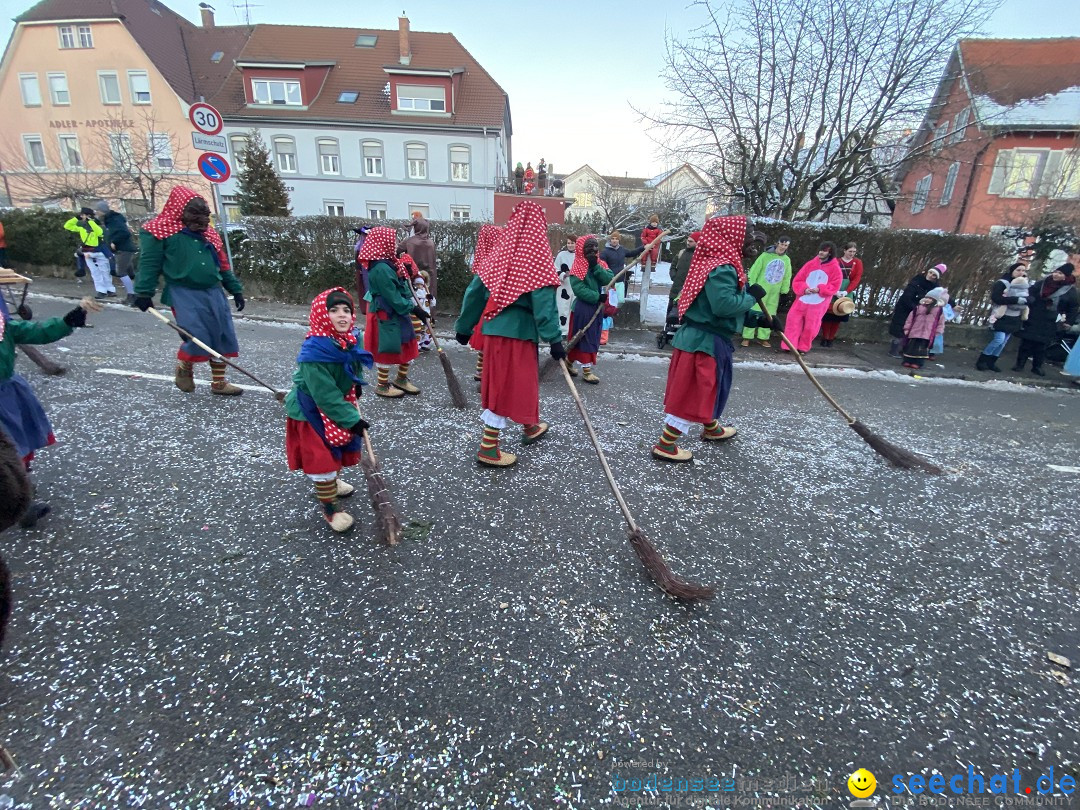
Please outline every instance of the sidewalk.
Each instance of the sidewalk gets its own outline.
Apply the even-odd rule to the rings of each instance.
[[[1003,381],[1035,387],[1066,389],[1080,391],[1080,387],[1071,384],[1071,378],[1062,374],[1060,366],[1045,365],[1046,377],[1039,377],[1027,371],[1017,373],[1010,370],[1015,358],[1015,349],[1011,344],[997,363],[1003,372],[997,373],[975,371],[977,351],[949,347],[946,334],[945,353],[928,362],[920,371],[902,368],[900,360],[889,357],[887,344],[869,343],[851,343],[840,338],[832,348],[814,347],[804,358],[810,368],[835,368],[868,371],[883,370],[914,377],[956,379],[980,382]],[[629,354],[661,357],[671,355],[670,343],[662,350],[657,349],[657,329],[615,329],[611,331],[609,343],[600,350],[602,354]],[[236,315],[237,319],[289,322],[307,326],[310,307],[248,297],[244,312]],[[37,295],[76,299],[94,292],[88,280],[82,284],[70,279],[39,277],[30,286],[30,302]],[[757,362],[795,365],[795,360],[778,350],[755,346],[744,348],[736,343],[735,362]],[[441,313],[437,319],[437,330],[440,338],[452,340],[452,318]],[[774,337],[774,347],[780,341]]]

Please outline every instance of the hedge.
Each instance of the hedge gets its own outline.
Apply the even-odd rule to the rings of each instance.
[[[857,241],[866,272],[854,296],[860,315],[889,316],[895,301],[911,277],[942,261],[950,268],[943,280],[954,301],[964,307],[967,322],[987,315],[989,310],[988,289],[1012,260],[1013,253],[1008,244],[995,238],[934,232],[757,220],[754,227],[765,232],[771,243],[782,233],[791,237],[791,255],[796,268],[815,255],[820,241],[834,241],[839,254],[845,242]],[[262,292],[288,302],[306,303],[320,291],[336,284],[352,288],[355,275],[352,258],[355,235],[350,230],[360,224],[389,226],[404,234],[411,223],[406,220],[357,221],[323,215],[285,218],[249,217],[242,219],[241,230],[230,230],[237,273],[246,281],[255,283]],[[70,265],[74,242],[61,227],[68,214],[41,210],[10,210],[0,215],[7,231],[10,259],[25,264]],[[469,262],[481,223],[431,221],[431,232],[439,251],[440,310],[455,308],[471,276]],[[550,226],[548,235],[554,252],[560,249],[565,236],[578,236],[576,226]],[[671,244],[673,258],[686,241],[682,234]],[[139,222],[128,220],[134,229]]]

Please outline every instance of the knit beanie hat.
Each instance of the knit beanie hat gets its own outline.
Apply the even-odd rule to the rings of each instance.
[[[103,199],[95,204],[94,208],[98,211],[105,213],[109,213],[110,209],[108,202]]]
[[[335,306],[342,304],[348,306],[350,311],[353,311],[353,302],[350,296],[342,290],[335,290],[328,295],[326,299],[326,307],[328,311]]]
[[[940,276],[945,274],[947,270],[947,265],[943,263],[938,263],[940,264],[935,265],[932,269],[936,270]]]
[[[1067,262],[1054,270],[1057,272],[1061,272],[1068,278],[1074,277],[1075,271],[1074,265]]]
[[[928,291],[924,297],[934,299],[938,306],[944,306],[949,300],[949,295],[947,289],[939,286]]]

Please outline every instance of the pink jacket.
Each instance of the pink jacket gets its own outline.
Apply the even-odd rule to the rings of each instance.
[[[923,339],[932,342],[937,335],[943,334],[945,326],[944,306],[934,306],[929,313],[924,305],[920,304],[907,316],[904,327],[904,334],[910,339]]]

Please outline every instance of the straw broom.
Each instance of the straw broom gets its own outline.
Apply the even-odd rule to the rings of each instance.
[[[913,453],[895,445],[874,433],[871,429],[851,415],[828,393],[805,363],[801,354],[784,333],[778,327],[774,315],[768,312],[762,300],[758,299],[760,310],[772,319],[772,328],[778,332],[783,342],[787,344],[799,365],[810,381],[829,403],[844,419],[849,427],[855,431],[875,452],[885,458],[890,465],[902,469],[915,469],[937,475],[943,474],[943,470],[936,465]]]
[[[715,595],[714,588],[686,581],[672,572],[659,552],[636,523],[616,482],[603,452],[580,395],[565,365],[560,363],[562,373],[583,419],[587,433],[600,461],[604,474],[626,522],[630,544],[651,578],[660,589],[674,598],[687,601],[698,601],[712,599]]]
[[[461,385],[455,373],[448,355],[446,355],[434,333],[429,320],[423,323],[434,344],[443,370],[454,407],[462,410],[469,405]],[[415,289],[412,289],[412,295],[419,308],[420,302],[417,297]]]
[[[369,496],[377,517],[376,531],[381,540],[392,546],[397,544],[402,527],[402,520],[390,497],[388,487],[382,474],[374,452],[368,431],[364,430],[362,435],[366,453],[360,460],[360,465],[364,473]]]

